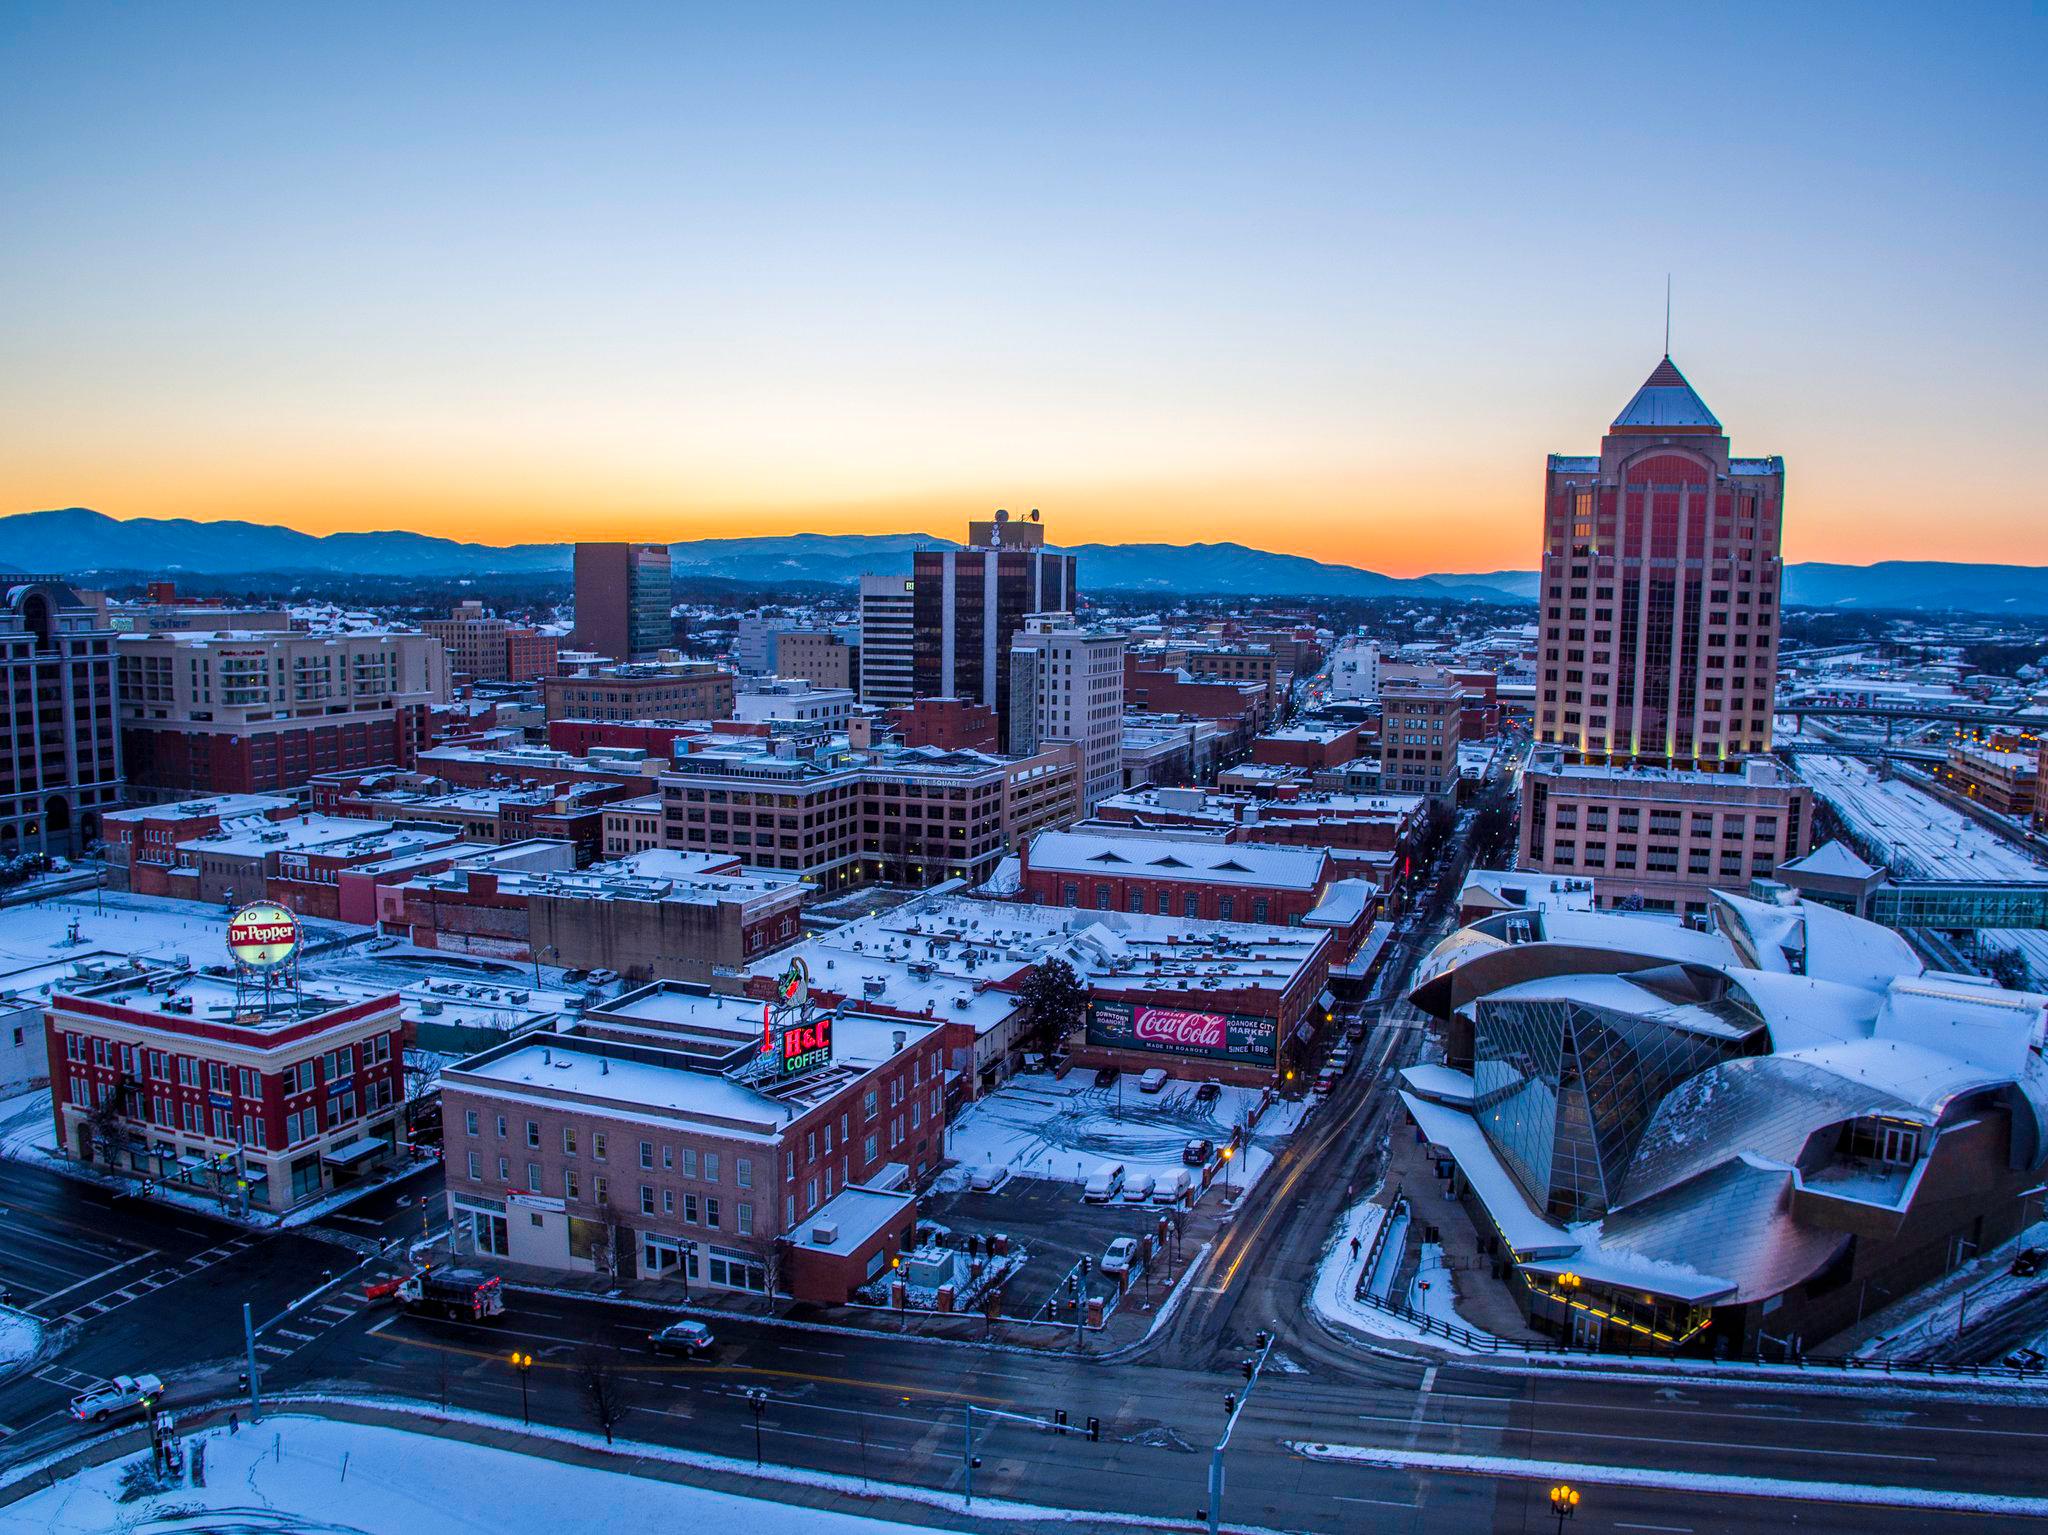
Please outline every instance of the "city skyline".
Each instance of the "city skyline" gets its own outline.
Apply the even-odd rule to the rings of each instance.
[[[1562,21],[1502,11],[1460,23],[1308,9],[1283,27],[1225,13],[1045,12],[1032,24],[896,10],[764,20],[621,7],[587,28],[516,9],[487,29],[395,9],[323,19],[223,8],[99,17],[66,8],[15,11],[0,39],[20,88],[0,108],[6,190],[26,236],[0,257],[12,366],[1,386],[0,512],[87,505],[119,517],[245,518],[318,532],[396,528],[490,542],[943,530],[993,506],[1043,507],[1064,542],[1230,541],[1401,574],[1535,565],[1533,464],[1621,407],[1662,351],[1666,274],[1676,283],[1673,354],[1742,440],[1800,466],[1788,491],[1787,560],[2048,560],[2038,488],[2048,455],[2029,419],[2044,310],[2037,284],[2040,22],[2018,11],[1863,28],[1824,8],[1745,17],[1739,111],[1718,68],[1664,69],[1732,46],[1721,21],[1597,12]],[[1557,89],[1562,79],[1656,80],[1655,91]],[[1904,97],[1942,100],[1941,114],[1900,112]]]

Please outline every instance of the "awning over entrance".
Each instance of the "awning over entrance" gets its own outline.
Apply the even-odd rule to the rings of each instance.
[[[322,1154],[322,1160],[331,1164],[346,1166],[358,1165],[387,1148],[385,1142],[373,1136],[364,1136],[326,1149]]]

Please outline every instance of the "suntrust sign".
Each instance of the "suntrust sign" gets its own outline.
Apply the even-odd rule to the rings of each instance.
[[[1273,1018],[1104,1001],[1091,1003],[1086,1027],[1087,1044],[1106,1048],[1142,1050],[1185,1057],[1227,1060],[1271,1068],[1277,1064],[1278,1026]]]

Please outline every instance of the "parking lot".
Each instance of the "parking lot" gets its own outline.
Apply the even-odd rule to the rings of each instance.
[[[1173,1079],[1159,1094],[1144,1094],[1129,1073],[1107,1087],[1095,1087],[1092,1074],[1076,1070],[1062,1080],[1045,1074],[1020,1074],[967,1109],[947,1131],[947,1155],[957,1164],[940,1177],[940,1190],[963,1189],[978,1170],[1007,1168],[1014,1176],[1081,1185],[1106,1161],[1121,1161],[1131,1179],[1149,1176],[1163,1183],[1186,1169],[1182,1154],[1190,1138],[1207,1139],[1218,1147],[1228,1142],[1232,1129],[1246,1119],[1261,1095],[1254,1089],[1223,1086],[1213,1102],[1197,1102],[1199,1082]],[[1256,1178],[1271,1161],[1271,1152],[1299,1123],[1304,1104],[1277,1102],[1268,1109],[1230,1170],[1238,1185]]]
[[[1084,1203],[1073,1182],[1014,1176],[989,1193],[963,1190],[926,1199],[922,1219],[949,1227],[949,1245],[960,1246],[968,1235],[1007,1234],[1013,1249],[1021,1247],[1029,1254],[1025,1266],[1006,1286],[1003,1309],[1006,1316],[1023,1319],[1044,1317],[1048,1300],[1057,1303],[1057,1320],[1072,1321],[1072,1312],[1066,1309],[1066,1280],[1082,1256],[1090,1257],[1093,1268],[1086,1293],[1106,1298],[1115,1294],[1116,1283],[1099,1272],[1104,1251],[1114,1238],[1154,1233],[1163,1210],[1155,1206],[1131,1204],[1093,1205]],[[1167,1264],[1156,1259],[1151,1282],[1157,1284],[1167,1273]]]

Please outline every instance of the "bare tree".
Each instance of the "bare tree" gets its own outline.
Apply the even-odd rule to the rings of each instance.
[[[404,1066],[403,1081],[405,1100],[404,1120],[408,1140],[418,1142],[421,1111],[428,1097],[438,1086],[438,1070],[416,1052],[409,1052]]]
[[[602,1354],[591,1353],[585,1356],[579,1368],[586,1409],[592,1420],[603,1432],[608,1446],[612,1444],[615,1429],[628,1413],[625,1384]]]
[[[591,1258],[595,1272],[608,1279],[615,1280],[619,1277],[622,1228],[616,1209],[608,1201],[599,1207],[598,1225],[599,1229],[591,1244]]]
[[[785,1275],[787,1244],[786,1239],[777,1234],[757,1233],[742,1240],[743,1249],[762,1267],[766,1294],[771,1300],[781,1292]]]
[[[99,1152],[110,1169],[120,1169],[120,1152],[125,1148],[129,1137],[127,1127],[121,1123],[127,1112],[127,1100],[135,1091],[135,1084],[125,1073],[115,1081],[104,1098],[88,1117],[92,1144]]]

